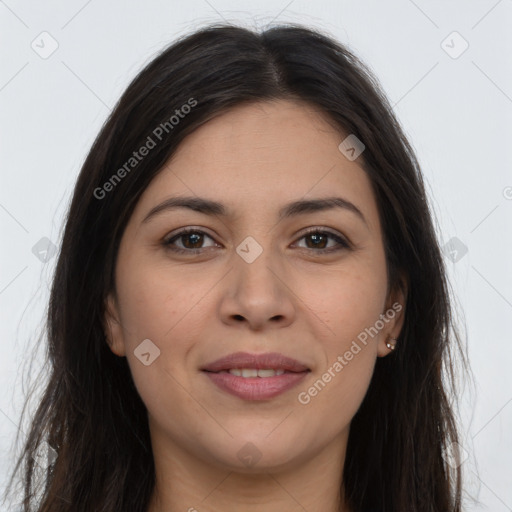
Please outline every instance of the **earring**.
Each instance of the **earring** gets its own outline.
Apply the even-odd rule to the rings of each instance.
[[[386,343],[387,348],[393,351],[396,347],[397,338],[395,338],[391,337],[389,342],[388,340]],[[390,341],[394,341],[394,343],[390,343]]]

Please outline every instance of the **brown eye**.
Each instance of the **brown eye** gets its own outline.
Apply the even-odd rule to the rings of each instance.
[[[212,238],[202,230],[187,228],[175,234],[170,238],[163,241],[163,246],[174,252],[179,253],[197,254],[216,245]],[[299,240],[306,240],[306,247],[302,247],[317,253],[329,253],[350,248],[349,243],[341,237],[331,232],[314,228],[301,237]],[[208,246],[204,246],[205,239],[209,239],[215,244]],[[330,241],[335,243],[329,247]]]
[[[181,231],[173,236],[173,237],[164,241],[163,245],[171,250],[183,253],[187,252],[192,253],[200,252],[203,248],[205,237],[213,240],[211,237],[201,230],[193,229],[187,229]],[[180,242],[181,246],[176,244],[176,241]]]
[[[341,237],[328,231],[324,231],[314,228],[302,236],[300,240],[308,240],[306,243],[306,248],[311,249],[316,252],[332,252],[343,249],[347,249],[351,246]],[[329,239],[335,242],[334,246],[328,247]]]

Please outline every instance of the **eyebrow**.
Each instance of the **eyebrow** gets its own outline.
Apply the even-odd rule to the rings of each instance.
[[[363,214],[358,207],[346,199],[339,197],[327,197],[318,199],[299,200],[286,204],[279,210],[278,215],[279,221],[288,218],[304,214],[330,210],[336,208],[344,209],[353,213],[363,221],[368,227],[368,224]],[[176,196],[167,199],[150,210],[141,223],[145,223],[157,215],[163,212],[179,208],[186,208],[206,215],[215,216],[227,217],[231,215],[230,211],[226,206],[219,202],[200,197]]]

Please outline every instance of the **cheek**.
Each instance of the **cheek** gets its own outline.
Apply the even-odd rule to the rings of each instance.
[[[326,435],[334,435],[350,424],[366,393],[372,377],[377,355],[377,337],[368,334],[369,327],[374,326],[380,315],[385,293],[385,282],[382,286],[371,280],[353,275],[341,284],[330,289],[327,295],[328,303],[323,306],[321,318],[330,329],[318,328],[317,337],[322,346],[323,361],[314,371],[314,376],[298,390],[297,401],[318,429],[328,429]],[[319,306],[323,302],[317,297]],[[329,421],[325,422],[328,415]]]
[[[197,340],[204,336],[204,318],[212,318],[205,309],[211,306],[205,298],[218,278],[197,279],[197,272],[194,279],[190,272],[184,272],[177,268],[164,267],[160,264],[139,264],[132,258],[119,263],[118,283],[119,311],[127,359],[137,388],[139,393],[150,410],[150,403],[157,407],[160,400],[172,401],[176,390],[180,388],[180,383],[185,381],[187,369],[187,355]],[[145,359],[153,362],[146,366],[141,360],[141,346],[147,346],[143,353],[151,353]]]
[[[191,323],[190,318],[198,314],[203,308],[202,300],[207,294],[212,285],[207,277],[203,279],[191,278],[190,273],[184,272],[177,268],[171,268],[160,265],[141,264],[137,265],[129,261],[127,265],[120,266],[119,290],[121,321],[127,337],[126,339],[131,345],[146,338],[154,339],[155,343],[166,345],[169,339],[183,339],[175,334],[185,325],[194,327],[195,323]]]
[[[315,279],[316,287],[310,287],[308,306],[322,322],[316,322],[318,329],[316,336],[321,343],[324,359],[321,364],[315,371],[315,377],[299,390],[297,400],[307,410],[316,410],[312,417],[325,419],[325,411],[330,411],[333,433],[342,426],[349,423],[359,407],[369,386],[376,361],[378,333],[373,330],[381,315],[385,303],[387,283],[384,262],[376,260],[365,262],[360,260],[320,279]]]
[[[370,346],[361,346],[360,351],[352,356],[350,362],[344,355],[346,351],[339,351],[333,354],[334,358],[308,383],[308,387],[304,387],[298,390],[297,401],[298,412],[308,419],[311,431],[321,432],[324,438],[332,438],[348,428],[360,406],[368,389],[373,372],[376,359],[375,354]],[[342,360],[336,360],[339,354]]]
[[[187,355],[200,335],[200,318],[208,318],[205,309],[206,301],[201,301],[211,287],[211,283],[200,285],[200,280],[191,282],[190,277],[184,277],[183,272],[167,270],[149,265],[144,268],[140,265],[130,267],[130,272],[125,273],[125,279],[119,282],[120,311],[127,359],[135,386],[150,415],[157,418],[157,423],[164,424],[170,429],[179,430],[181,420],[180,415],[169,414],[169,411],[190,411],[190,415],[202,416],[200,409],[187,390]],[[148,352],[150,364],[146,365],[140,356]],[[143,352],[139,348],[143,342],[147,348]]]
[[[385,266],[378,261],[354,261],[349,265],[315,277],[313,287],[309,278],[303,282],[303,297],[308,297],[304,301],[317,316],[323,326],[321,330],[326,348],[331,352],[335,350],[340,351],[363,331],[376,323],[383,310],[385,304],[387,284]]]

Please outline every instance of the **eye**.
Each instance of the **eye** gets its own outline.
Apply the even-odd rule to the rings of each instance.
[[[202,252],[209,247],[202,247],[205,237],[213,241],[213,238],[208,235],[203,231],[195,228],[186,228],[175,234],[171,238],[165,239],[162,243],[166,248],[176,253],[181,253],[196,254]],[[334,233],[317,228],[310,228],[299,240],[305,239],[311,241],[311,243],[306,242],[306,249],[310,249],[316,253],[330,253],[341,250],[350,248],[350,244],[342,237]],[[327,247],[329,239],[334,242],[334,246]],[[181,247],[176,244],[177,241],[181,243]]]
[[[201,246],[204,242],[204,237],[214,240],[203,231],[191,228],[187,228],[179,232],[169,239],[163,240],[163,245],[174,252],[181,253],[191,253],[193,254],[201,252],[203,248]],[[175,244],[175,240],[182,241],[182,247],[177,247]]]
[[[305,239],[311,241],[311,243],[306,242],[306,249],[312,249],[318,253],[329,253],[350,248],[349,244],[345,239],[338,235],[329,231],[322,230],[318,228],[310,228],[299,240]],[[335,242],[334,246],[327,248],[326,245],[329,239]]]

